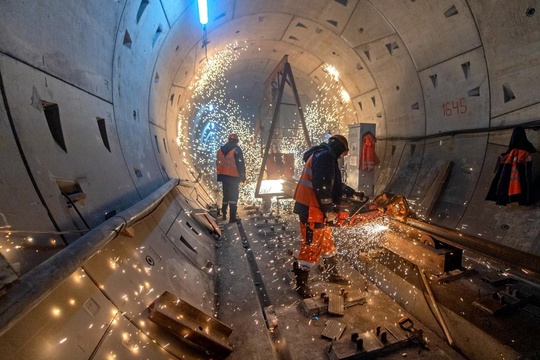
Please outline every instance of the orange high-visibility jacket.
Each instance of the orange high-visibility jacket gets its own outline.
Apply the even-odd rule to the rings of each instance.
[[[364,171],[374,171],[375,166],[379,165],[380,161],[375,151],[375,147],[376,139],[372,134],[368,132],[363,137],[363,142],[360,159],[359,166],[359,170]]]
[[[531,155],[524,150],[514,149],[502,158],[502,163],[506,164],[511,166],[510,179],[509,178],[508,194],[509,196],[521,194],[522,191],[521,186],[519,174],[517,166],[519,164],[525,166],[528,161],[531,162]]]
[[[313,188],[312,177],[312,167],[313,155],[311,155],[305,165],[299,180],[293,197],[296,201],[309,207],[308,222],[324,222],[324,214],[320,208],[318,199]],[[331,202],[332,202],[332,199],[327,199]]]
[[[235,150],[233,149],[224,155],[220,148],[217,154],[217,175],[225,175],[235,177],[240,177],[238,169],[236,165],[235,156]]]

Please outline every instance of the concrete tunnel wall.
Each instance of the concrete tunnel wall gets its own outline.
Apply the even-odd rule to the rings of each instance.
[[[516,1],[493,4],[489,1],[281,1],[218,1],[210,4],[209,54],[233,41],[247,41],[252,46],[243,60],[253,74],[261,73],[261,82],[286,52],[300,83],[309,85],[326,61],[339,69],[342,83],[349,93],[357,114],[349,123],[366,122],[377,124],[377,149],[382,161],[376,172],[376,193],[387,190],[406,196],[411,202],[421,202],[438,168],[449,160],[455,162],[447,184],[430,216],[433,222],[540,255],[538,207],[515,208],[501,207],[484,200],[499,153],[506,150],[511,130],[416,140],[422,136],[448,132],[519,124],[538,120],[540,94],[538,56],[540,51],[539,14],[530,14],[534,1]],[[4,1],[0,6],[0,69],[3,100],[0,106],[2,153],[0,164],[2,168],[0,197],[1,209],[11,229],[61,231],[67,244],[76,240],[85,225],[59,192],[61,181],[77,182],[87,196],[79,209],[90,228],[102,223],[107,215],[124,210],[151,193],[170,178],[196,179],[184,163],[186,155],[176,149],[177,113],[190,97],[188,86],[205,55],[201,45],[201,32],[194,1],[110,1],[93,2],[36,2]],[[110,324],[114,318],[123,330],[134,334],[140,314],[163,289],[174,289],[211,313],[213,306],[212,276],[202,269],[214,254],[210,247],[199,260],[177,241],[183,233],[204,248],[211,241],[187,228],[187,209],[202,207],[211,201],[202,189],[198,195],[184,189],[169,196],[149,222],[138,226],[134,240],[121,235],[47,298],[34,311],[0,339],[2,352],[9,350],[9,356],[36,357],[52,337],[75,333],[80,341],[67,350],[49,346],[50,357],[84,358],[106,332],[82,332],[92,323]],[[20,257],[2,252],[20,276],[62,248],[60,237],[34,233],[34,246],[42,250]],[[164,259],[161,270],[146,272],[153,291],[143,295],[140,289],[131,302],[122,297],[141,285],[140,271],[144,271],[144,252],[155,252]],[[66,151],[54,141],[44,115],[42,101],[58,104]],[[76,304],[67,319],[51,325],[49,307],[65,301],[65,294],[77,294]],[[119,281],[115,265],[103,270],[117,256],[126,260],[121,269],[132,269]],[[104,353],[120,340],[111,338],[98,349]],[[99,118],[106,127],[108,148],[99,132]],[[180,272],[191,278],[183,285],[173,283]],[[528,131],[529,140],[540,147],[538,132]],[[159,346],[149,345],[147,352],[164,355]],[[307,100],[315,90],[299,89]],[[27,332],[33,335],[23,341],[18,335]],[[116,283],[126,284],[126,288],[110,289]],[[104,294],[95,284],[105,285]]]

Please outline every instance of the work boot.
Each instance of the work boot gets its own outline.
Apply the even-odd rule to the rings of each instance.
[[[337,254],[333,256],[328,258],[323,258],[324,263],[323,270],[323,274],[326,281],[342,285],[349,285],[350,281],[344,277],[339,274]]]
[[[314,296],[308,284],[309,270],[305,270],[301,269],[298,263],[294,261],[293,267],[293,271],[295,275],[296,279],[296,291],[305,299],[310,298]]]
[[[223,204],[222,205],[222,220],[227,220],[227,204],[225,203]]]
[[[230,204],[230,218],[229,223],[233,223],[240,222],[241,219],[237,216],[237,204]]]

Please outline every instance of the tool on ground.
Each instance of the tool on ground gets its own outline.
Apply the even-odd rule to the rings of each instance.
[[[414,324],[411,319],[407,317],[403,317],[398,322],[401,329],[411,334],[407,338],[413,342],[413,343],[417,343],[421,345],[425,348],[428,348],[428,343],[427,339],[423,335],[423,330],[414,328]]]
[[[423,331],[419,329],[415,329],[412,322],[409,318],[405,317],[399,320],[399,327],[394,324],[385,324],[374,329],[360,334],[356,333],[351,334],[350,340],[344,339],[332,342],[326,349],[326,353],[329,359],[334,360],[357,360],[376,359],[382,355],[387,354],[409,345],[414,344],[420,344],[422,347],[427,348],[427,341],[423,335]]]

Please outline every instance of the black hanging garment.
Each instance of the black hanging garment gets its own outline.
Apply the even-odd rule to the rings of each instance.
[[[531,154],[537,151],[528,140],[524,128],[519,126],[513,130],[508,150],[500,155],[498,159],[498,170],[492,182],[485,200],[495,201],[499,205],[505,205],[509,203],[517,202],[520,205],[530,205],[532,201],[531,194],[532,170]]]

